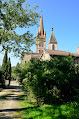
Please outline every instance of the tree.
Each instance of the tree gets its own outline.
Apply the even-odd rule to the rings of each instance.
[[[7,85],[10,85],[11,79],[11,67],[10,56],[7,64],[8,64],[8,76],[9,84]]]
[[[6,49],[8,49],[9,52],[13,51],[15,54],[15,55],[19,56],[21,53],[21,52],[25,50],[25,51],[29,51],[31,50],[30,48],[34,43],[34,39],[33,34],[31,34],[28,28],[31,26],[33,26],[37,24],[39,16],[38,13],[35,12],[35,10],[37,7],[38,6],[34,6],[31,10],[30,7],[30,5],[26,4],[26,0],[0,0],[0,16],[1,20],[0,27],[0,42],[2,46],[2,51]],[[25,33],[21,35],[17,34],[16,31],[17,28],[25,28],[23,27],[27,28],[27,29],[26,33]],[[24,5],[25,3],[25,7],[23,7]]]
[[[3,76],[3,80],[6,81],[4,80],[9,80],[9,84],[7,85],[10,85],[11,77],[11,65],[10,56],[8,61],[7,51],[6,49],[5,54],[3,60],[2,68]]]
[[[19,79],[19,75],[21,72],[21,67],[19,62],[18,62],[15,68],[14,72],[16,75],[16,79],[18,80]]]
[[[7,59],[8,61],[7,55],[7,51],[6,49],[5,54],[3,60],[2,68],[4,80],[7,80],[8,70]]]
[[[3,72],[0,67],[0,88],[4,88],[5,86],[5,82],[3,76]]]
[[[12,66],[14,67],[11,67],[11,80],[12,80],[16,79],[16,75],[15,72],[16,66]]]

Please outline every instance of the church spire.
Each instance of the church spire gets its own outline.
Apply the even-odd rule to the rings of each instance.
[[[50,35],[49,43],[52,43],[50,44],[55,43],[57,44],[57,42],[53,32],[53,28],[52,27],[51,37]]]
[[[41,12],[40,23],[39,28],[37,34],[38,35],[44,35],[44,30],[43,25],[43,21],[42,10]]]
[[[48,49],[51,50],[57,50],[57,41],[55,37],[53,31],[53,27],[52,29],[51,36],[50,37],[48,45]]]
[[[44,33],[43,20],[42,11],[41,13],[40,22],[38,31],[37,31],[36,44],[36,53],[43,53],[46,48],[46,30]]]

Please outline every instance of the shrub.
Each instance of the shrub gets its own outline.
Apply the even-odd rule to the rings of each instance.
[[[67,56],[69,57],[62,57],[54,58],[49,61],[42,61],[38,60],[36,61],[33,59],[22,68],[20,75],[20,81],[24,84],[25,90],[29,92],[30,96],[33,94],[34,98],[37,100],[37,104],[40,105],[42,103],[52,104],[55,103],[63,103],[69,101],[74,100],[74,96],[75,98],[78,94],[78,87],[79,85],[77,83],[79,82],[79,78],[77,79],[76,80],[75,73],[75,67],[74,65],[72,56]]]

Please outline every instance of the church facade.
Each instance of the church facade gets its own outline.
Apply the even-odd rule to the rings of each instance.
[[[42,11],[41,13],[40,22],[38,32],[37,30],[36,43],[36,52],[34,53],[32,53],[28,52],[30,53],[24,52],[22,52],[24,56],[25,57],[21,58],[21,64],[25,64],[26,62],[30,61],[31,57],[32,58],[43,60],[50,60],[52,57],[57,56],[55,57],[60,56],[68,56],[70,53],[71,55],[76,57],[75,62],[75,64],[79,64],[79,48],[78,46],[77,51],[78,53],[72,53],[64,51],[59,51],[57,48],[57,41],[55,37],[53,31],[53,27],[52,30],[48,45],[48,49],[46,49],[46,31],[44,31],[43,22]]]

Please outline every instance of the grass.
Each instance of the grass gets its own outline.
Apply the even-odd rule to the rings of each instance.
[[[21,116],[21,119],[79,119],[79,103],[75,102],[68,103],[61,105],[43,105],[39,107],[36,107],[36,105],[32,103],[28,102],[28,100],[24,97],[26,96],[21,96],[23,97],[19,97],[21,98],[20,103],[20,104],[22,108],[22,110],[18,112]]]

